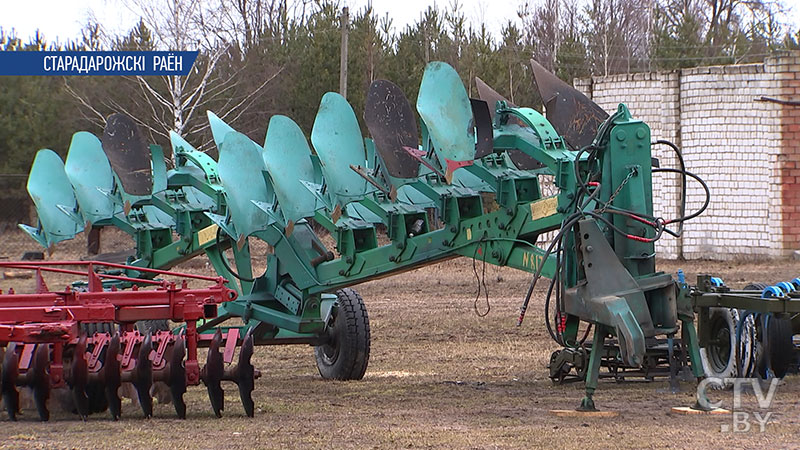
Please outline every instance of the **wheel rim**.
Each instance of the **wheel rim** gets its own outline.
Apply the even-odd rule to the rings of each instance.
[[[739,334],[738,348],[739,362],[738,373],[743,377],[751,377],[753,373],[756,359],[756,328],[754,315],[748,313],[744,318],[739,320],[739,327],[741,327]]]
[[[715,372],[722,372],[727,368],[732,350],[730,340],[731,340],[732,330],[729,329],[728,324],[724,319],[718,317],[712,322],[710,334],[712,338],[707,348],[708,358],[712,367]]]
[[[320,347],[321,351],[320,357],[323,363],[329,366],[335,364],[339,356],[340,348],[337,336],[336,318],[334,316],[334,326],[330,328],[328,335],[328,341]]]

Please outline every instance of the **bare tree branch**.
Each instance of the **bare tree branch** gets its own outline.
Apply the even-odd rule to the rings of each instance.
[[[72,97],[80,102],[82,106],[92,113],[97,119],[90,118],[84,114],[84,117],[92,123],[98,125],[102,128],[105,124],[105,116],[85,100],[84,96],[77,93],[69,84],[65,77],[64,82],[65,88]]]

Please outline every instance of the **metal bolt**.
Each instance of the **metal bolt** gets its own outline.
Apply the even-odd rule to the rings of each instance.
[[[351,256],[347,256],[345,259],[346,263],[351,264],[353,262],[353,258]]]
[[[392,254],[389,258],[390,263],[391,262],[395,262],[396,261],[396,257],[393,255]]]
[[[500,254],[499,251],[493,251],[491,255],[493,256],[491,257],[498,259],[500,258]]]
[[[459,230],[458,229],[456,226],[451,226],[450,228],[450,232],[455,233]]]
[[[343,270],[339,270],[338,273],[341,276],[345,276],[345,273],[347,273]]]
[[[586,251],[590,253],[591,252],[593,251],[593,246],[589,245],[586,247]]]

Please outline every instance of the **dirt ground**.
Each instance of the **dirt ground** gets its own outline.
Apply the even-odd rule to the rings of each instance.
[[[680,394],[668,394],[666,381],[619,383],[603,379],[595,398],[599,408],[620,413],[617,418],[555,417],[550,409],[575,409],[583,395],[582,384],[552,385],[545,365],[557,345],[548,338],[543,321],[543,290],[538,288],[522,328],[515,326],[518,309],[530,276],[510,269],[486,267],[491,309],[484,318],[474,313],[475,281],[470,260],[459,259],[357,286],[368,307],[372,335],[371,360],[364,380],[352,382],[322,381],[317,372],[310,346],[257,347],[254,363],[262,373],[253,395],[257,407],[255,419],[245,417],[234,384],[226,385],[227,405],[222,419],[214,419],[204,387],[193,387],[186,395],[188,420],[177,420],[171,405],[156,405],[154,419],[144,420],[138,407],[125,402],[122,421],[114,422],[105,414],[91,416],[85,423],[66,413],[56,412],[49,423],[39,423],[34,409],[27,409],[18,423],[4,422],[0,429],[0,448],[373,448],[722,448],[800,448],[800,378],[791,375],[779,386],[763,433],[753,419],[749,432],[723,432],[733,426],[732,416],[687,416],[670,413],[671,406],[691,406],[695,390],[693,383],[682,383]],[[722,277],[732,287],[756,281],[777,282],[800,276],[800,263],[793,261],[758,262],[660,261],[660,269],[672,273],[682,267],[691,283],[699,271]],[[734,397],[731,391],[716,391],[711,396],[730,408]],[[760,411],[753,395],[747,396],[742,411]],[[477,308],[485,312],[486,302],[480,301]]]

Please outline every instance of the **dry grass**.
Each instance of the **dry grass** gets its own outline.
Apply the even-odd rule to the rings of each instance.
[[[581,384],[553,385],[547,377],[546,362],[556,346],[546,335],[542,315],[543,292],[538,290],[523,327],[515,327],[516,314],[530,276],[512,269],[486,268],[492,309],[486,317],[477,317],[473,310],[475,282],[470,260],[460,259],[358,286],[369,308],[372,331],[372,353],[366,378],[358,382],[327,382],[318,378],[311,349],[305,346],[258,347],[254,361],[263,374],[254,393],[257,410],[255,419],[245,418],[234,385],[227,385],[228,400],[224,419],[214,419],[203,387],[190,388],[186,396],[189,419],[176,421],[171,405],[156,405],[154,419],[145,421],[135,405],[125,403],[122,422],[111,422],[106,415],[92,416],[86,424],[67,414],[58,412],[49,423],[37,423],[35,410],[27,409],[19,423],[6,422],[0,430],[0,448],[417,448],[538,448],[652,448],[729,447],[734,448],[797,447],[800,424],[796,407],[800,384],[792,375],[779,387],[772,419],[765,432],[721,433],[721,425],[730,423],[730,416],[682,416],[669,413],[671,407],[692,404],[694,385],[685,383],[680,394],[665,394],[666,382],[602,382],[595,399],[601,408],[620,412],[616,419],[557,418],[547,411],[576,407],[583,394]],[[661,268],[672,273],[682,266],[691,282],[699,271],[717,274],[734,286],[753,281],[779,281],[796,277],[797,264],[784,261],[770,263],[662,262]],[[716,392],[713,396],[731,405],[731,392]],[[180,269],[206,271],[201,262]]]

